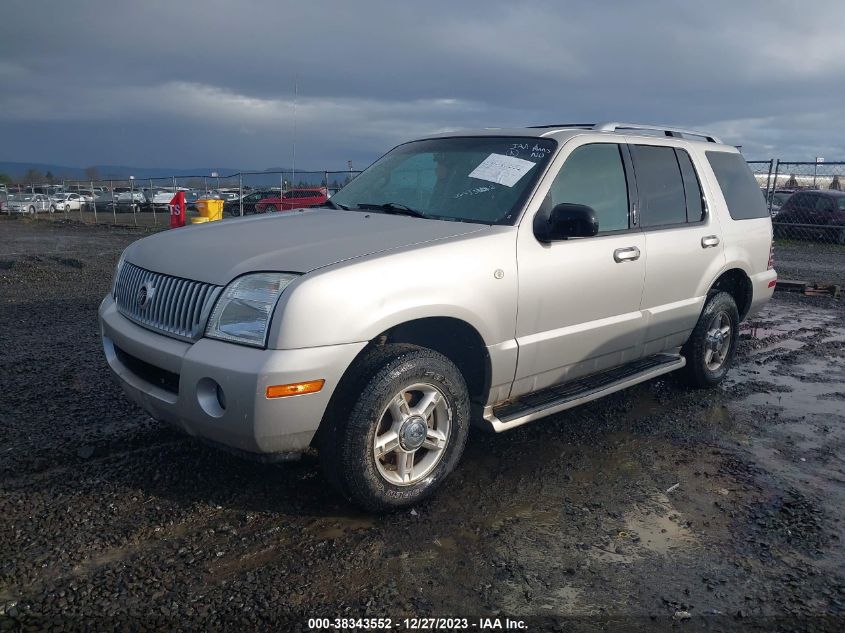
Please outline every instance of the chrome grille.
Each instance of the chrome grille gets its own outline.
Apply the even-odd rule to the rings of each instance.
[[[152,272],[126,262],[122,266],[115,287],[114,296],[117,307],[121,314],[140,325],[173,337],[185,340],[196,340],[201,336],[210,312],[222,288],[214,285]]]

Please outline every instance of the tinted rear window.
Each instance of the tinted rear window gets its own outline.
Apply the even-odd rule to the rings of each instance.
[[[735,220],[769,217],[765,202],[759,194],[759,187],[741,154],[734,153],[707,151],[706,155],[713,170],[726,202],[731,217]]]

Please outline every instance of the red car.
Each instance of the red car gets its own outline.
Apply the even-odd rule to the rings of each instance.
[[[277,211],[283,211],[324,205],[328,199],[328,192],[326,188],[322,187],[316,187],[314,188],[306,188],[292,189],[283,193],[282,198],[276,197],[270,197],[261,199],[255,206],[256,212]]]

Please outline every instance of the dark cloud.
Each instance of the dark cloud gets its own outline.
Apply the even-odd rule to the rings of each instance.
[[[348,158],[364,164],[397,142],[435,130],[569,121],[630,120],[707,128],[743,148],[748,157],[842,157],[844,105],[845,39],[839,36],[845,7],[839,0],[818,0],[810,6],[790,1],[728,2],[508,2],[500,1],[403,3],[367,0],[355,2],[124,2],[97,0],[70,3],[6,0],[0,36],[0,159],[85,165],[99,163],[184,166],[216,164],[260,168],[291,163],[296,109],[296,158],[299,168],[342,168]],[[294,109],[294,80],[298,77],[299,95]]]

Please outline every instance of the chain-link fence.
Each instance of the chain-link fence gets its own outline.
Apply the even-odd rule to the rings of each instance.
[[[811,162],[775,161],[766,191],[766,200],[772,217],[775,238],[787,240],[800,240],[845,246],[845,193],[843,189],[845,178],[845,162]]]
[[[770,161],[749,161],[749,165],[760,187],[772,218],[775,249],[775,265],[780,278],[808,283],[832,284],[831,289],[835,294],[837,286],[845,286],[845,194],[842,190],[845,183],[845,161],[786,161],[774,159]]]
[[[320,205],[360,172],[345,171],[276,171],[137,179],[120,179],[65,181],[60,184],[31,183],[0,189],[0,203],[3,213],[29,214],[40,220],[70,219],[87,223],[100,223],[156,229],[169,227],[170,201],[178,190],[185,193],[188,219],[198,216],[196,202],[207,197],[223,199],[223,218],[229,218]],[[772,159],[748,161],[772,217],[775,240],[775,263],[781,278],[845,286],[845,193],[841,192],[845,179],[845,161],[787,161]]]
[[[40,220],[74,220],[86,223],[104,223],[134,227],[167,228],[170,223],[170,203],[177,192],[184,192],[188,219],[198,216],[196,202],[205,199],[222,199],[224,203],[223,218],[321,205],[360,172],[348,171],[281,171],[247,172],[225,175],[214,173],[208,176],[173,176],[169,177],[85,180],[65,180],[59,183],[30,183],[6,186],[0,193],[0,211],[9,214],[24,214]]]

